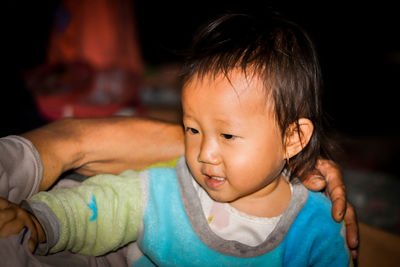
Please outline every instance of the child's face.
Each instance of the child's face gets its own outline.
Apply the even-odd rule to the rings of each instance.
[[[195,179],[208,193],[215,200],[221,202],[231,202],[245,199],[252,200],[268,195],[274,185],[272,181],[279,177],[284,165],[285,151],[281,136],[270,101],[266,101],[262,82],[255,77],[251,80],[246,79],[245,75],[239,71],[231,71],[228,81],[222,74],[215,77],[208,75],[201,79],[195,77],[184,86],[182,95],[183,115],[183,120],[185,128],[185,152],[188,165]]]

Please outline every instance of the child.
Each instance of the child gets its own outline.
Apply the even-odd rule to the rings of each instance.
[[[185,134],[185,156],[173,163],[174,167],[157,167],[138,172],[128,170],[110,180],[110,175],[94,176],[76,187],[43,192],[22,203],[22,207],[32,214],[21,219],[32,231],[33,243],[40,243],[39,250],[43,253],[67,250],[87,255],[102,255],[126,245],[127,264],[143,266],[259,266],[349,266],[349,257],[345,242],[343,225],[333,222],[330,213],[330,201],[321,194],[308,191],[297,178],[301,173],[312,170],[319,155],[329,156],[331,144],[327,140],[321,127],[322,114],[320,102],[320,74],[315,50],[306,33],[295,24],[276,15],[266,16],[261,19],[247,15],[229,14],[220,17],[206,26],[196,37],[184,71],[184,83],[182,95],[183,119]]]

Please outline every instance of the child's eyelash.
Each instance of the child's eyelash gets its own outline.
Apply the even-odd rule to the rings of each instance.
[[[197,134],[200,132],[197,129],[189,127],[186,127],[185,130],[186,132],[190,132],[192,134]],[[231,134],[221,134],[222,137],[227,140],[232,140],[236,138],[236,136]]]
[[[186,131],[189,132],[189,131],[194,134],[195,134],[199,133],[199,131],[195,129],[190,127],[186,127]]]
[[[228,134],[221,134],[221,136],[228,140],[234,139],[236,137],[234,135]]]

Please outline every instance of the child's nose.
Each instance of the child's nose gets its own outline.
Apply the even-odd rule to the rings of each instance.
[[[210,140],[203,140],[198,157],[198,161],[202,163],[211,164],[215,165],[220,163],[220,158],[218,150],[218,145],[214,142]]]

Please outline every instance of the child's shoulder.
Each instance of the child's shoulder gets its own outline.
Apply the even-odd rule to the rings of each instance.
[[[308,198],[304,206],[298,215],[297,219],[304,223],[316,231],[323,231],[326,235],[328,231],[336,232],[340,232],[342,225],[333,220],[331,213],[332,208],[332,204],[330,200],[323,194],[319,192],[315,192],[307,190],[308,194]]]
[[[331,215],[331,211],[332,205],[330,200],[326,196],[319,192],[314,192],[307,190],[307,198],[306,202],[291,226],[287,236],[287,243],[288,255],[301,255],[297,257],[293,257],[295,261],[303,261],[302,255],[310,255],[307,259],[307,265],[313,265],[317,262],[321,262],[321,266],[346,266],[349,258],[347,253],[345,239],[345,229],[343,223],[339,223],[334,221]],[[300,241],[302,245],[299,247],[298,245]],[[297,264],[288,264],[292,266]]]
[[[312,234],[309,237],[323,236],[329,232],[329,235],[335,235],[341,231],[341,224],[334,221],[331,214],[332,206],[331,201],[323,194],[319,192],[315,192],[308,190],[299,180],[293,184],[293,196],[291,202],[296,207],[296,214],[293,222],[290,226],[290,233],[296,233],[295,236],[305,231]],[[289,209],[287,213],[285,210],[285,214],[291,214]]]
[[[309,196],[306,205],[308,205],[315,210],[321,211],[323,210],[328,211],[329,215],[332,205],[331,201],[322,193],[320,192],[316,192],[308,190],[308,194]]]
[[[303,213],[309,214],[309,216],[315,216],[319,218],[320,219],[328,220],[333,222],[333,220],[331,214],[332,204],[331,202],[323,193],[319,192],[315,192],[308,190],[308,198],[302,210],[302,214]]]
[[[118,177],[125,178],[133,178],[137,177],[143,180],[144,179],[154,177],[168,176],[174,177],[175,175],[175,169],[179,158],[176,158],[169,161],[155,163],[148,166],[144,168],[138,170],[134,169],[129,169],[122,172],[118,175]]]
[[[140,171],[142,177],[147,178],[148,183],[153,187],[159,188],[163,190],[163,186],[167,189],[171,187],[173,183],[174,184],[178,185],[177,173],[177,169],[176,171],[178,159],[174,159],[167,162],[162,162],[151,165]]]
[[[326,196],[319,192],[313,192],[307,189],[308,197],[303,207],[297,215],[297,216],[290,228],[291,236],[297,239],[302,237],[306,239],[321,242],[326,239],[337,239],[343,242],[343,224],[333,220],[331,213],[332,203]]]

